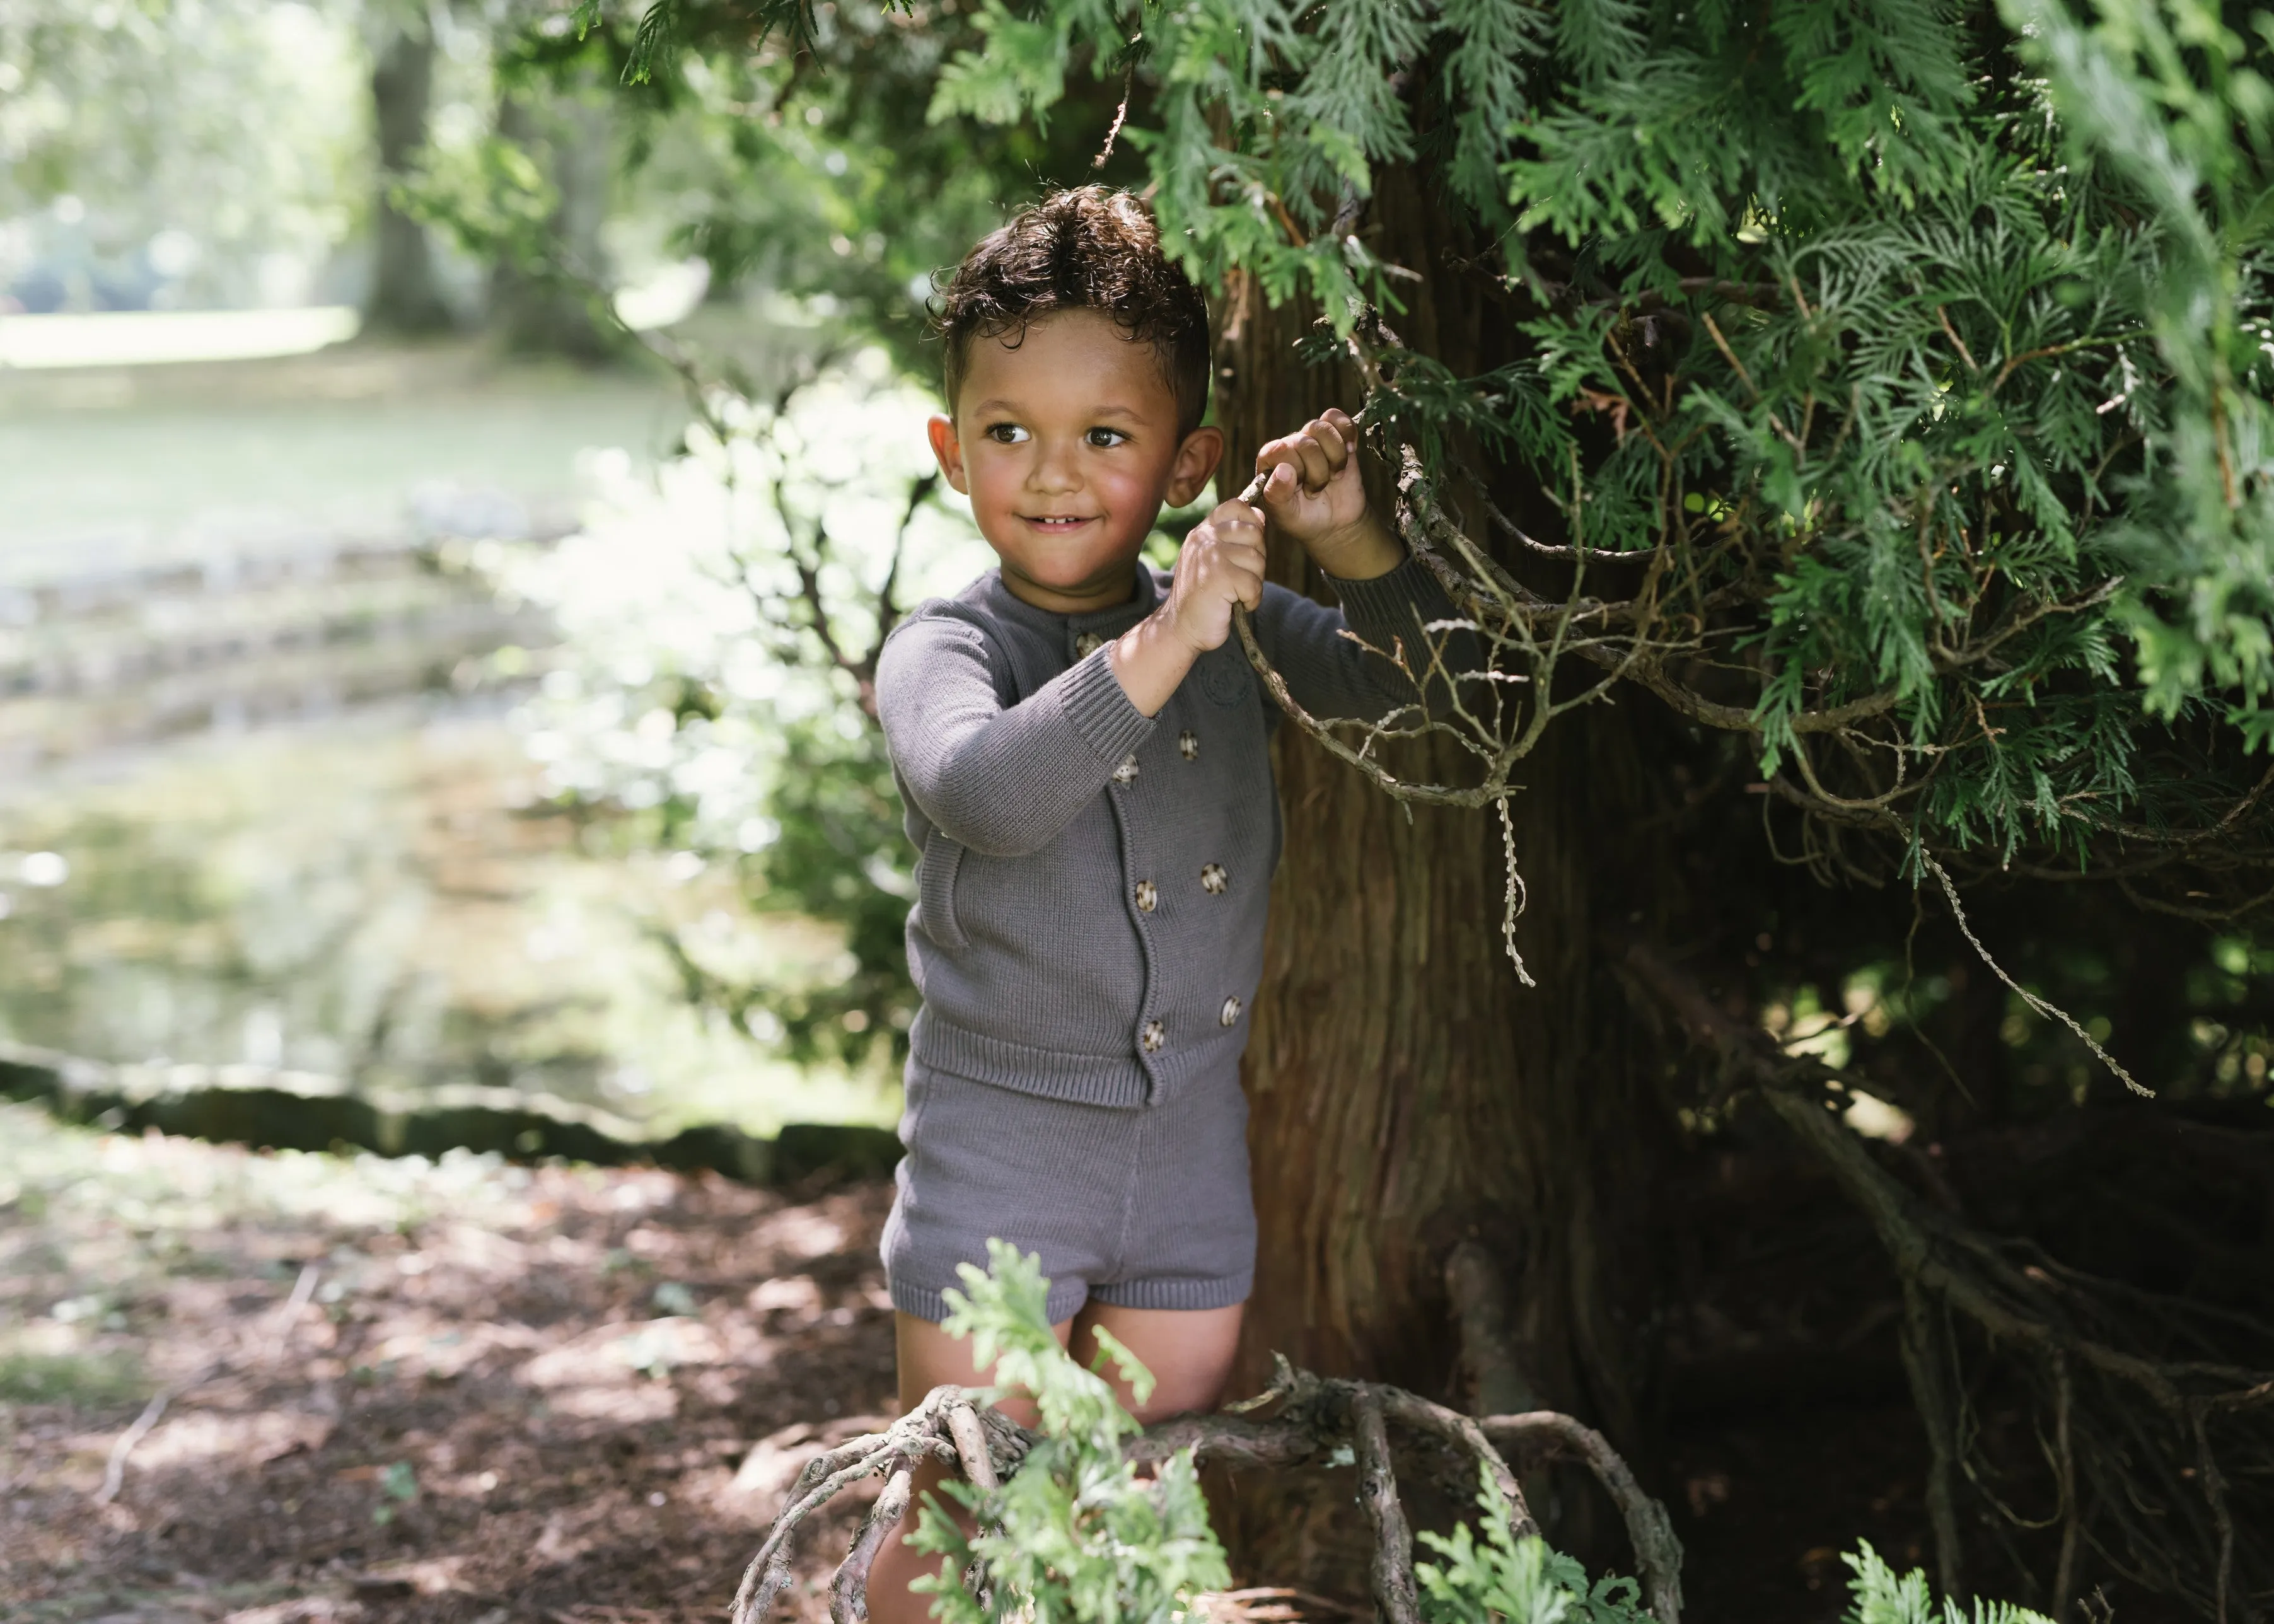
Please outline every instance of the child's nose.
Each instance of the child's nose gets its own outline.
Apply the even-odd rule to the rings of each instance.
[[[1038,491],[1054,493],[1070,492],[1080,488],[1081,482],[1079,457],[1074,447],[1046,442],[1031,465],[1028,478],[1028,486]]]

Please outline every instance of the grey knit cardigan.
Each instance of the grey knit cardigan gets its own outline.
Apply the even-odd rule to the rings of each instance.
[[[921,865],[906,943],[922,1005],[910,1035],[914,1060],[933,1070],[1022,1092],[1108,1107],[1145,1106],[1192,1082],[1235,1071],[1261,968],[1269,881],[1279,856],[1281,823],[1266,741],[1279,717],[1235,638],[1201,658],[1156,717],[1144,717],[1126,696],[1102,647],[1154,611],[1169,577],[1141,564],[1132,599],[1107,612],[1066,617],[1022,603],[991,570],[953,599],[927,600],[892,632],[877,677],[880,719]],[[1344,635],[1345,627],[1375,648],[1416,647],[1419,627],[1455,613],[1427,569],[1411,560],[1374,581],[1337,581],[1340,611],[1270,584],[1253,620],[1260,643],[1299,702],[1314,716],[1376,718],[1415,696],[1401,673]]]

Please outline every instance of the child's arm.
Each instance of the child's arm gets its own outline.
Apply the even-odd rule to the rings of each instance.
[[[1131,705],[1100,649],[1008,710],[998,700],[982,633],[963,620],[927,615],[906,622],[886,643],[877,679],[879,718],[895,769],[917,808],[943,834],[973,850],[991,855],[1022,856],[1043,847],[1103,789],[1118,767],[1151,733],[1155,723]]]
[[[1360,477],[1356,425],[1346,414],[1331,410],[1298,432],[1268,444],[1257,456],[1258,471],[1268,474],[1261,500],[1282,531],[1298,540],[1337,583],[1344,604],[1340,612],[1265,583],[1263,514],[1238,500],[1223,504],[1186,538],[1166,603],[1113,646],[1114,670],[1134,707],[1149,716],[1158,711],[1201,653],[1218,646],[1230,635],[1231,606],[1240,603],[1256,613],[1256,635],[1299,703],[1317,716],[1374,718],[1417,698],[1410,683],[1387,662],[1369,655],[1343,634],[1346,627],[1375,647],[1387,650],[1400,637],[1418,666],[1422,627],[1457,613],[1437,584],[1371,511]],[[1456,634],[1445,654],[1450,670],[1472,669],[1479,663],[1473,638]],[[1432,683],[1432,709],[1446,703],[1442,684]]]
[[[1112,646],[1113,668],[1135,709],[1150,717],[1164,705],[1201,654],[1221,645],[1229,635],[1234,604],[1256,611],[1264,601],[1264,515],[1237,499],[1222,504],[1186,538],[1165,602]],[[1404,549],[1371,513],[1359,473],[1356,426],[1346,414],[1332,410],[1296,433],[1269,443],[1258,456],[1258,472],[1269,471],[1261,500],[1283,530],[1297,538],[1329,574],[1357,582],[1386,575],[1404,560]]]

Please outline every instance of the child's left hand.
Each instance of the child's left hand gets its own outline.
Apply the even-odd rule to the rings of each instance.
[[[1261,503],[1281,531],[1302,543],[1314,560],[1330,575],[1359,579],[1383,573],[1402,557],[1402,551],[1370,511],[1358,460],[1359,430],[1347,413],[1331,409],[1294,433],[1269,442],[1257,454],[1256,472],[1267,475]]]

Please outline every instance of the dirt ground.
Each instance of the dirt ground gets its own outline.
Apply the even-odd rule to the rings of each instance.
[[[609,1624],[719,1618],[749,1550],[807,1454],[891,1405],[891,1319],[875,1248],[890,1192],[877,1184],[795,1199],[658,1173],[260,1155],[183,1140],[71,1135],[15,1107],[0,1116],[0,1615],[21,1624],[290,1624],[304,1620]],[[121,1492],[100,1503],[117,1443],[159,1392],[171,1395],[162,1416],[125,1457]],[[810,1591],[795,1601],[800,1616],[826,1616]]]
[[[874,1422],[892,1402],[891,1315],[875,1251],[890,1192],[883,1184],[773,1193],[666,1173],[284,1154],[64,1129],[28,1108],[0,1105],[0,1616],[13,1624],[664,1624],[721,1619],[742,1563],[811,1451]],[[1668,1454],[1692,1620],[1828,1624],[1842,1611],[1845,1574],[1835,1554],[1865,1535],[1896,1561],[1917,1560],[1916,1425],[1899,1402],[1683,1430]],[[820,1588],[859,1511],[848,1504],[804,1543],[809,1569],[787,1612],[816,1624],[827,1614]]]

